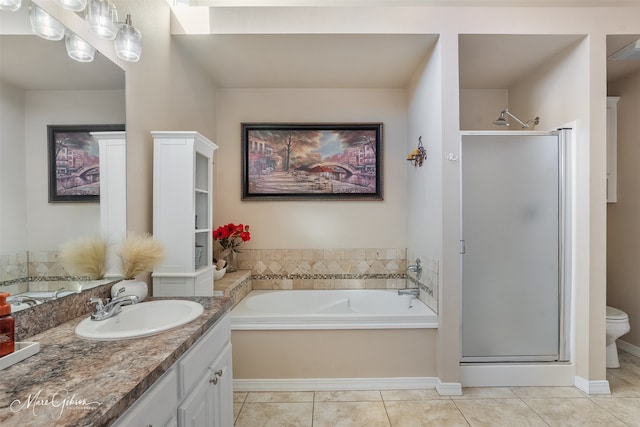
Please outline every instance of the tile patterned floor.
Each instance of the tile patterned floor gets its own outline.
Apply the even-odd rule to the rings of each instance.
[[[475,426],[500,427],[526,426],[609,427],[640,426],[640,359],[626,353],[620,352],[621,368],[608,370],[606,374],[613,394],[606,396],[588,396],[574,387],[515,387],[465,388],[463,396],[439,396],[435,390],[332,391],[300,392],[264,392],[234,393],[235,427],[277,426],[298,427],[372,427]]]

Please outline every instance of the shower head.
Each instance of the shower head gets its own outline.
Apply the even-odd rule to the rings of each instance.
[[[500,114],[498,118],[493,123],[500,126],[511,126],[507,120],[506,115],[512,118],[516,121],[521,125],[523,129],[532,127],[539,124],[539,117],[534,117],[536,118],[524,122],[519,119],[514,115],[507,110],[509,109],[504,109]]]
[[[508,126],[510,125],[505,116],[506,112],[506,110],[503,110],[500,114],[498,119],[497,119],[493,122],[495,125],[502,126]]]

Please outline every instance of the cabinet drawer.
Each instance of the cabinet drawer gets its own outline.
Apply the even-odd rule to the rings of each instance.
[[[180,399],[184,398],[186,393],[193,388],[196,384],[205,374],[210,364],[218,357],[220,353],[230,341],[230,316],[228,312],[202,337],[200,338],[185,356],[178,361],[179,385]]]

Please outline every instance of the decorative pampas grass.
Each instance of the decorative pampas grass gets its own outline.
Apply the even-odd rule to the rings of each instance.
[[[164,256],[165,252],[164,246],[159,242],[154,240],[152,236],[147,234],[141,235],[131,232],[129,232],[123,240],[121,246],[119,254],[122,262],[124,280],[132,279],[139,274],[150,272],[161,261]]]
[[[106,241],[100,237],[94,238],[86,238],[78,239],[66,242],[61,245],[60,252],[61,261],[67,271],[74,275],[88,276],[94,279],[104,279],[107,251],[108,246]]]

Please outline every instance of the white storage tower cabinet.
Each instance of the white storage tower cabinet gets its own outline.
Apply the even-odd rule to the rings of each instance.
[[[179,131],[174,132],[152,131],[154,142],[153,201],[153,236],[165,245],[166,253],[165,258],[152,274],[154,296],[213,296],[214,284],[214,267],[212,263],[212,248],[213,154],[218,147],[214,143],[195,131]]]

